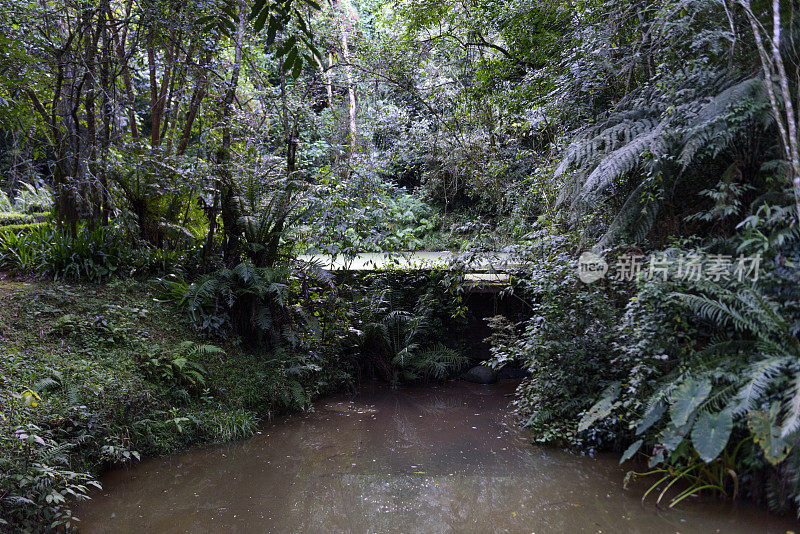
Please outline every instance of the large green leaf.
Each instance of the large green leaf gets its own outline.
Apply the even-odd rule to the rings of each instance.
[[[707,398],[711,391],[711,384],[707,379],[699,380],[690,377],[674,390],[671,395],[671,417],[673,422],[676,427],[681,427],[685,425],[690,416],[702,403]]]
[[[694,447],[703,461],[709,462],[715,459],[722,451],[727,443],[733,427],[733,418],[730,412],[726,410],[715,414],[707,412],[702,413],[698,418],[692,430],[691,436]]]
[[[664,430],[660,433],[659,438],[661,445],[670,452],[676,450],[689,434],[694,419],[693,417],[683,425],[679,427],[672,422],[670,422]]]
[[[771,464],[776,465],[785,459],[788,455],[791,449],[791,444],[781,436],[781,428],[773,423],[777,420],[779,410],[779,406],[776,402],[771,408],[769,412],[762,410],[751,411],[749,415],[748,426],[756,443],[761,447],[765,457]]]
[[[283,56],[286,54],[296,46],[297,40],[297,36],[290,36],[276,51],[276,56],[279,57]]]
[[[639,421],[636,428],[636,435],[640,435],[658,421],[663,416],[666,411],[666,403],[662,400],[660,400],[650,406],[643,417]]]
[[[644,441],[643,439],[639,439],[628,447],[624,452],[620,460],[620,464],[633,457],[636,452],[638,452]]]

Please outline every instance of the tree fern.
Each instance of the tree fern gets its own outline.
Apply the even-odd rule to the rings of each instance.
[[[743,113],[739,120],[754,118],[763,128],[769,124],[771,115],[763,104],[767,103],[768,98],[764,82],[761,78],[750,77],[734,84],[710,98],[709,102],[702,106],[696,114],[688,123],[683,134],[682,145],[678,161],[684,168],[691,164],[702,150],[709,148],[714,156],[730,144],[737,132],[726,119],[733,106],[744,106]]]
[[[748,125],[755,123],[763,127],[769,124],[769,114],[764,105],[766,97],[763,80],[759,78],[731,79],[724,74],[698,67],[682,76],[681,86],[671,96],[654,86],[645,86],[628,94],[605,119],[578,132],[566,150],[555,172],[555,177],[568,177],[559,199],[559,205],[569,201],[575,211],[595,210],[599,194],[625,186],[630,191],[604,235],[600,246],[606,246],[623,234],[640,242],[654,223],[661,203],[659,199],[650,197],[643,203],[642,195],[655,178],[670,184],[678,183],[689,170],[690,165],[702,157],[716,157],[746,131]],[[674,191],[663,183],[662,191]],[[666,106],[668,98],[673,100],[674,105]]]

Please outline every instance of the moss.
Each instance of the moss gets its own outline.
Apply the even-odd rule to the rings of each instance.
[[[67,505],[55,506],[44,500],[50,492],[67,492],[72,480],[83,485],[107,467],[143,456],[166,453],[199,444],[245,438],[255,433],[258,418],[293,407],[285,395],[295,384],[288,384],[285,369],[273,356],[245,352],[233,343],[222,344],[223,352],[198,357],[205,376],[201,384],[176,379],[171,381],[149,371],[146,363],[155,355],[177,350],[186,343],[203,343],[182,314],[154,299],[159,290],[153,283],[121,279],[102,286],[26,283],[0,280],[0,491],[0,496],[21,496],[34,504],[13,504],[7,499],[0,500],[0,517],[24,531],[65,515]],[[37,477],[30,465],[45,461],[62,475],[37,486],[18,487],[18,477]],[[52,451],[65,450],[65,462],[49,460]],[[23,434],[29,442],[18,439]]]

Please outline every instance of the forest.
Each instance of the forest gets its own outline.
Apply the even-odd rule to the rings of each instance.
[[[576,456],[614,455],[637,501],[655,509],[678,509],[696,500],[744,503],[796,521],[800,505],[800,2],[793,0],[0,0],[0,532],[79,530],[82,506],[99,490],[103,472],[194,447],[250,438],[283,413],[313,413],[316,401],[380,382],[394,388],[446,383],[475,365],[524,374],[509,409],[531,447],[565,450]],[[476,318],[471,308],[470,261],[495,252],[514,260],[497,298],[514,303],[517,311]],[[385,267],[367,271],[331,270],[324,260],[446,251],[447,261],[419,271]],[[464,341],[477,322],[488,330],[486,355],[475,357]]]

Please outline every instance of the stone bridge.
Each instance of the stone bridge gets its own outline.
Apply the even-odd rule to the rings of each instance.
[[[420,271],[455,268],[464,269],[466,282],[471,286],[471,292],[497,293],[510,284],[510,272],[522,265],[507,253],[501,252],[457,253],[453,252],[407,251],[408,252],[360,253],[354,256],[338,256],[305,254],[299,257],[300,260],[318,262],[323,268],[333,271],[366,271],[391,269],[409,271],[416,270]]]

